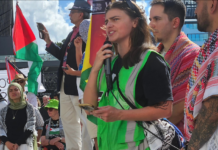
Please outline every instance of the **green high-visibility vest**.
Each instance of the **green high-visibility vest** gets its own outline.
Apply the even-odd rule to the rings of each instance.
[[[98,118],[98,131],[97,136],[98,140],[99,150],[131,150],[133,146],[137,147],[143,142],[145,138],[144,129],[140,126],[134,121],[122,121],[106,122]],[[141,55],[141,61],[132,67],[129,67],[129,69],[121,68],[118,75],[119,77],[119,86],[124,96],[128,98],[137,108],[143,108],[135,99],[135,88],[138,75],[145,65],[152,51],[153,52],[157,53],[152,50],[148,50]],[[110,91],[107,95],[106,93],[107,89],[106,78],[103,69],[101,69],[98,76],[98,81],[97,85],[99,85],[99,92],[103,92],[102,96],[99,102],[99,107],[106,106],[110,106],[114,107],[118,109],[122,109],[120,105],[119,105],[114,97]],[[113,92],[115,96],[125,110],[131,109],[129,105],[125,101],[119,93],[117,87],[116,80],[113,85]],[[117,60],[118,56],[113,59],[111,65],[113,69],[116,60]],[[145,146],[142,150],[149,150],[149,147]],[[114,75],[111,76],[114,78]]]

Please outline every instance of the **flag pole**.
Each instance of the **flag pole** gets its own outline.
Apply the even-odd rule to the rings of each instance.
[[[16,59],[14,55],[14,59],[15,71],[15,75],[17,72]]]
[[[15,57],[16,53],[15,52],[14,59],[14,64],[16,67],[16,58]],[[16,0],[16,5],[18,5],[18,0]],[[17,71],[16,68],[15,66],[15,68],[15,75]]]

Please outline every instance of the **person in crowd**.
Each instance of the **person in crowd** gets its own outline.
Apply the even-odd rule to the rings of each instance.
[[[199,31],[206,32],[210,32],[211,34],[209,38],[202,47],[198,55],[195,59],[194,63],[192,67],[187,89],[185,101],[185,123],[184,127],[185,136],[189,142],[188,146],[188,150],[213,150],[217,149],[218,145],[218,82],[218,21],[218,1],[206,1],[196,0],[197,6],[195,12],[197,19],[197,26]]]
[[[79,72],[80,71],[82,70],[84,58],[85,57],[85,53],[86,52],[82,53],[82,41],[87,42],[87,37],[90,21],[88,20],[83,20],[80,24],[80,28],[84,29],[80,31],[79,32],[80,36],[78,37],[74,40],[74,44],[76,49],[76,59]],[[86,120],[88,132],[91,139],[94,139],[95,150],[98,150],[97,139],[97,125],[96,125],[87,119],[87,116],[86,119]],[[83,102],[83,92],[80,88],[80,77],[77,77],[77,86],[79,98],[81,102],[82,104]],[[82,109],[82,113],[84,113],[86,117],[86,115],[86,113]]]
[[[42,99],[43,99],[43,104],[39,111],[40,111],[40,112],[42,116],[44,121],[46,121],[48,118],[49,120],[49,116],[46,110],[45,109],[46,104],[47,105],[50,98],[49,96],[45,95],[44,95]]]
[[[23,90],[23,94],[26,100],[31,104],[33,104],[31,103],[35,101],[36,100],[32,100],[36,98],[37,100],[37,98],[33,93],[31,94],[27,94],[27,97],[26,94],[24,92],[25,91],[25,87],[27,78],[26,78],[21,74],[17,74],[15,77],[14,82],[15,82],[21,85],[21,86],[24,91]],[[36,118],[36,126],[37,136],[38,134],[37,139],[38,144],[42,133],[42,129],[44,124],[44,121],[41,115],[41,114],[38,109],[38,100],[37,102],[37,107],[34,107],[35,114]]]
[[[57,93],[55,93],[53,97],[53,99],[59,100],[59,94]]]
[[[36,120],[35,118],[35,114],[34,107],[25,100],[23,94],[23,89],[19,84],[15,83],[11,83],[8,88],[8,98],[10,102],[10,104],[9,104],[0,111],[0,138],[2,142],[3,140],[4,146],[2,145],[0,146],[4,147],[4,150],[32,150],[36,150],[37,149],[36,138],[34,138],[34,143],[32,138],[36,136],[35,125]]]
[[[5,107],[8,103],[7,104],[6,98],[5,100],[0,92],[0,110]]]
[[[45,27],[44,33],[45,37],[44,39],[46,43],[46,51],[47,51],[58,59],[60,60],[60,65],[58,71],[57,91],[60,92],[60,115],[62,119],[63,124],[66,138],[66,147],[70,150],[75,149],[82,150],[87,150],[91,149],[91,140],[88,134],[87,129],[83,129],[82,136],[81,131],[80,119],[82,122],[82,124],[86,124],[83,120],[85,120],[85,116],[81,112],[81,108],[77,105],[79,105],[78,92],[76,82],[76,77],[81,75],[81,71],[78,71],[76,60],[75,51],[74,39],[78,36],[79,26],[81,22],[85,19],[89,19],[89,16],[91,11],[90,9],[91,7],[87,1],[83,0],[76,0],[69,14],[71,22],[75,25],[72,32],[70,32],[65,41],[62,47],[60,48],[53,43],[50,38],[47,30]],[[85,50],[85,44],[83,41],[82,52],[86,51]],[[83,125],[83,128],[88,128],[84,125]]]
[[[41,107],[41,102],[39,98],[37,97],[38,109],[42,108]]]
[[[173,99],[170,78],[170,69],[163,57],[155,51],[156,49],[152,42],[148,25],[143,10],[132,1],[118,1],[113,3],[106,8],[105,22],[106,26],[106,35],[108,36],[108,40],[112,42],[118,55],[111,61],[112,77],[112,90],[107,88],[106,77],[103,71],[102,67],[104,60],[113,56],[113,52],[107,49],[108,47],[112,47],[112,45],[108,44],[103,45],[96,54],[96,58],[89,77],[84,93],[84,102],[93,106],[97,109],[91,113],[98,118],[98,133],[97,131],[98,146],[99,150],[125,149],[126,150],[142,150],[149,149],[143,127],[135,121],[151,121],[171,116],[172,112],[172,105]],[[98,92],[103,92],[100,100],[98,103]],[[128,101],[138,109],[129,109],[133,107],[128,104]],[[171,146],[167,145],[168,149]]]
[[[158,52],[164,55],[165,59],[170,66],[171,70],[171,79],[173,98],[174,99],[173,104],[173,111],[172,116],[168,119],[179,128],[179,129],[183,134],[184,128],[184,105],[186,89],[189,77],[190,72],[193,62],[199,51],[200,47],[188,39],[188,38],[184,32],[180,32],[185,21],[186,13],[186,8],[182,1],[183,0],[169,0],[165,1],[163,0],[154,0],[151,2],[150,19],[150,27],[152,28],[153,34],[158,42],[161,42],[158,46]]]
[[[65,150],[65,139],[62,122],[59,116],[58,109],[59,101],[54,99],[50,99],[48,103],[44,108],[45,109],[46,109],[50,118],[47,120],[45,122],[43,129],[43,131],[41,139],[42,146],[44,147],[44,150]]]
[[[26,96],[25,89],[25,87],[27,79],[23,74],[16,74],[15,76],[15,80],[14,78],[13,82],[19,83],[23,89],[24,95],[26,99],[27,99],[29,103],[33,105],[34,107],[38,108],[38,104],[36,95],[34,93],[28,92]]]
[[[21,86],[23,90],[24,93],[25,91],[25,87],[27,79],[28,78],[25,78],[23,74],[16,74],[14,79],[13,82],[15,82],[21,85]]]

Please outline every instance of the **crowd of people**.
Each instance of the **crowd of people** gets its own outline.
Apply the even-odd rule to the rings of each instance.
[[[184,3],[180,0],[152,0],[148,25],[144,10],[134,2],[129,0],[116,1],[107,6],[105,13],[105,22],[106,38],[112,43],[103,45],[98,51],[84,92],[79,88],[81,72],[87,39],[82,33],[87,33],[90,21],[88,21],[91,11],[91,6],[84,0],[76,0],[70,11],[69,17],[74,26],[73,31],[70,32],[61,48],[53,43],[46,28],[43,31],[46,44],[46,50],[60,60],[60,65],[58,71],[58,82],[57,89],[61,95],[52,99],[48,96],[43,96],[42,105],[29,94],[25,94],[25,86],[27,78],[19,73],[8,87],[8,100],[5,100],[0,94],[0,150],[35,150],[39,148],[46,150],[151,150],[176,150],[180,149],[195,150],[218,150],[218,102],[218,58],[218,1],[214,0],[206,1],[196,0],[197,6],[195,12],[199,31],[212,33],[209,38],[201,48],[194,43],[181,31],[185,21],[186,11]],[[108,77],[105,73],[104,63],[109,57],[111,61],[111,67],[112,88],[108,88]],[[88,112],[78,106],[82,103],[92,105],[95,110]],[[97,117],[97,124],[86,118],[90,115]],[[152,40],[152,35],[156,41]]]

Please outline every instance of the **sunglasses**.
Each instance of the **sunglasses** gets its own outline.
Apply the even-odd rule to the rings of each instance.
[[[54,108],[46,108],[46,110],[50,112],[54,110]]]
[[[24,80],[15,80],[15,82],[19,84],[20,82],[21,84],[25,82]]]
[[[132,0],[122,0],[122,2],[126,2],[129,8],[134,11],[138,14],[141,14],[138,9],[131,1]]]

